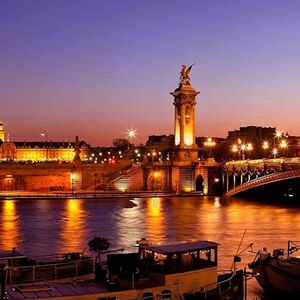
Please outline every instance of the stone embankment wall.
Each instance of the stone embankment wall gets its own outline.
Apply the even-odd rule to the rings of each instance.
[[[131,166],[131,162],[127,161],[115,165],[97,164],[85,164],[81,163],[77,164],[69,163],[55,163],[27,164],[5,163],[0,164],[0,191],[16,191],[20,190],[31,191],[64,191],[88,189],[94,189],[95,184],[98,186],[101,181],[106,183],[106,178],[113,174],[117,173]]]

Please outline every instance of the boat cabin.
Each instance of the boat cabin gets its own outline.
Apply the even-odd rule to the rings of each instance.
[[[161,246],[145,245],[140,245],[140,253],[142,262],[147,262],[151,264],[151,270],[162,274],[170,274],[202,269],[213,267],[217,267],[217,254],[218,244],[213,242],[205,241],[199,241],[201,242],[196,242],[172,245]]]
[[[170,245],[149,245],[144,243],[139,245],[139,251],[137,254],[131,253],[114,255],[108,255],[107,259],[109,273],[113,279],[117,281],[120,288],[124,287],[124,281],[128,280],[132,286],[133,279],[136,287],[142,285],[153,286],[157,285],[164,286],[180,285],[181,292],[184,293],[203,288],[207,290],[215,288],[217,280],[218,250],[218,243],[207,241],[199,241],[197,242],[185,243]]]

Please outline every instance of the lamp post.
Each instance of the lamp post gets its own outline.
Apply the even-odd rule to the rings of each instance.
[[[282,139],[280,143],[280,145],[279,145],[283,152],[283,156],[285,156],[285,152],[288,146],[286,140],[284,139]]]
[[[74,194],[74,183],[75,175],[73,171],[71,171],[70,178],[71,184],[71,188],[72,198]]]
[[[46,161],[48,161],[48,142],[47,144],[48,140],[48,136],[47,131],[43,131],[42,130],[41,135],[44,139],[44,142],[46,150]]]
[[[238,147],[235,143],[233,146],[232,144],[231,150],[233,154],[233,158],[235,155],[238,151]]]
[[[268,147],[269,149],[269,145],[268,141],[264,141],[262,145],[262,147],[264,151],[264,156],[266,159],[266,154]]]
[[[242,144],[241,147],[242,156],[242,160],[244,160],[245,159],[245,155],[246,145],[244,144]]]
[[[209,156],[210,159],[212,155],[212,149],[216,144],[215,140],[214,142],[213,139],[210,137],[209,136],[205,142],[204,141],[204,146],[208,148],[209,152],[208,156]]]
[[[97,188],[97,183],[98,173],[95,173],[94,176],[94,198],[96,198]]]
[[[127,131],[127,136],[131,142],[132,142],[132,141],[136,136],[136,130],[134,129],[130,129],[128,130]],[[130,142],[128,145],[128,151],[130,148]]]
[[[248,143],[246,144],[242,143],[240,139],[239,138],[237,144],[233,144],[231,147],[231,152],[232,150],[233,154],[238,153],[240,159],[245,160],[245,152],[249,152],[250,154],[253,150],[253,146],[252,143]]]
[[[253,151],[253,147],[252,143],[248,143],[246,147],[246,151],[249,152],[248,158],[250,158],[251,152]]]

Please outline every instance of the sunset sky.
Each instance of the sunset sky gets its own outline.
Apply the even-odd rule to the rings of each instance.
[[[73,140],[76,135],[95,146],[110,145],[113,138],[125,137],[127,128],[135,128],[138,133],[135,143],[146,142],[148,135],[173,133],[173,99],[169,93],[178,86],[180,65],[196,63],[191,74],[191,84],[202,92],[198,97],[196,117],[196,135],[225,137],[228,131],[245,125],[275,126],[294,135],[300,135],[299,115],[300,111],[300,1],[253,0],[249,1],[211,0],[180,1],[170,0],[121,0],[117,1],[87,0],[10,0],[0,2],[0,116],[12,140],[41,140],[41,131],[47,131],[49,140]]]

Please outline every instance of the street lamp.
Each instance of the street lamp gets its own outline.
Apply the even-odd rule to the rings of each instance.
[[[74,193],[74,185],[75,175],[73,171],[71,171],[70,178],[71,183],[71,187],[72,197]]]
[[[269,148],[269,144],[268,141],[264,141],[262,145],[262,147],[264,151],[264,157],[266,157],[266,153],[268,148]]]
[[[132,142],[132,141],[136,136],[136,130],[134,129],[128,129],[127,132],[127,136],[131,142]],[[128,150],[130,150],[131,143],[129,141],[128,144]]]
[[[98,176],[98,173],[95,173],[94,176],[94,198],[96,198],[97,188],[98,179],[97,181]]]
[[[283,152],[285,156],[285,151],[287,148],[288,147],[287,142],[285,139],[282,139],[279,146],[280,146],[280,147],[283,151]]]
[[[204,141],[204,146],[208,148],[209,150],[209,158],[211,157],[211,153],[212,149],[216,144],[216,142],[212,140],[211,136],[210,138],[209,136],[205,142]]]
[[[246,147],[246,151],[249,152],[249,155],[248,155],[250,159],[250,155],[253,150],[253,146],[252,143],[248,143]]]
[[[48,159],[48,144],[47,146],[48,136],[47,131],[42,131],[41,134],[42,137],[45,138],[45,142],[44,140],[46,151],[46,162]]]
[[[232,154],[233,152],[233,158],[235,155],[238,151],[238,146],[235,144],[233,144],[231,148]]]
[[[242,160],[246,159],[245,158],[245,155],[246,145],[244,144],[241,145],[242,156]]]
[[[128,138],[132,139],[135,138],[136,134],[136,130],[134,129],[129,129],[127,132],[127,134]]]
[[[275,135],[278,139],[279,138],[282,136],[283,132],[279,131],[276,131]]]
[[[272,152],[273,152],[274,158],[276,158],[277,153],[278,155],[278,151],[275,147]]]

